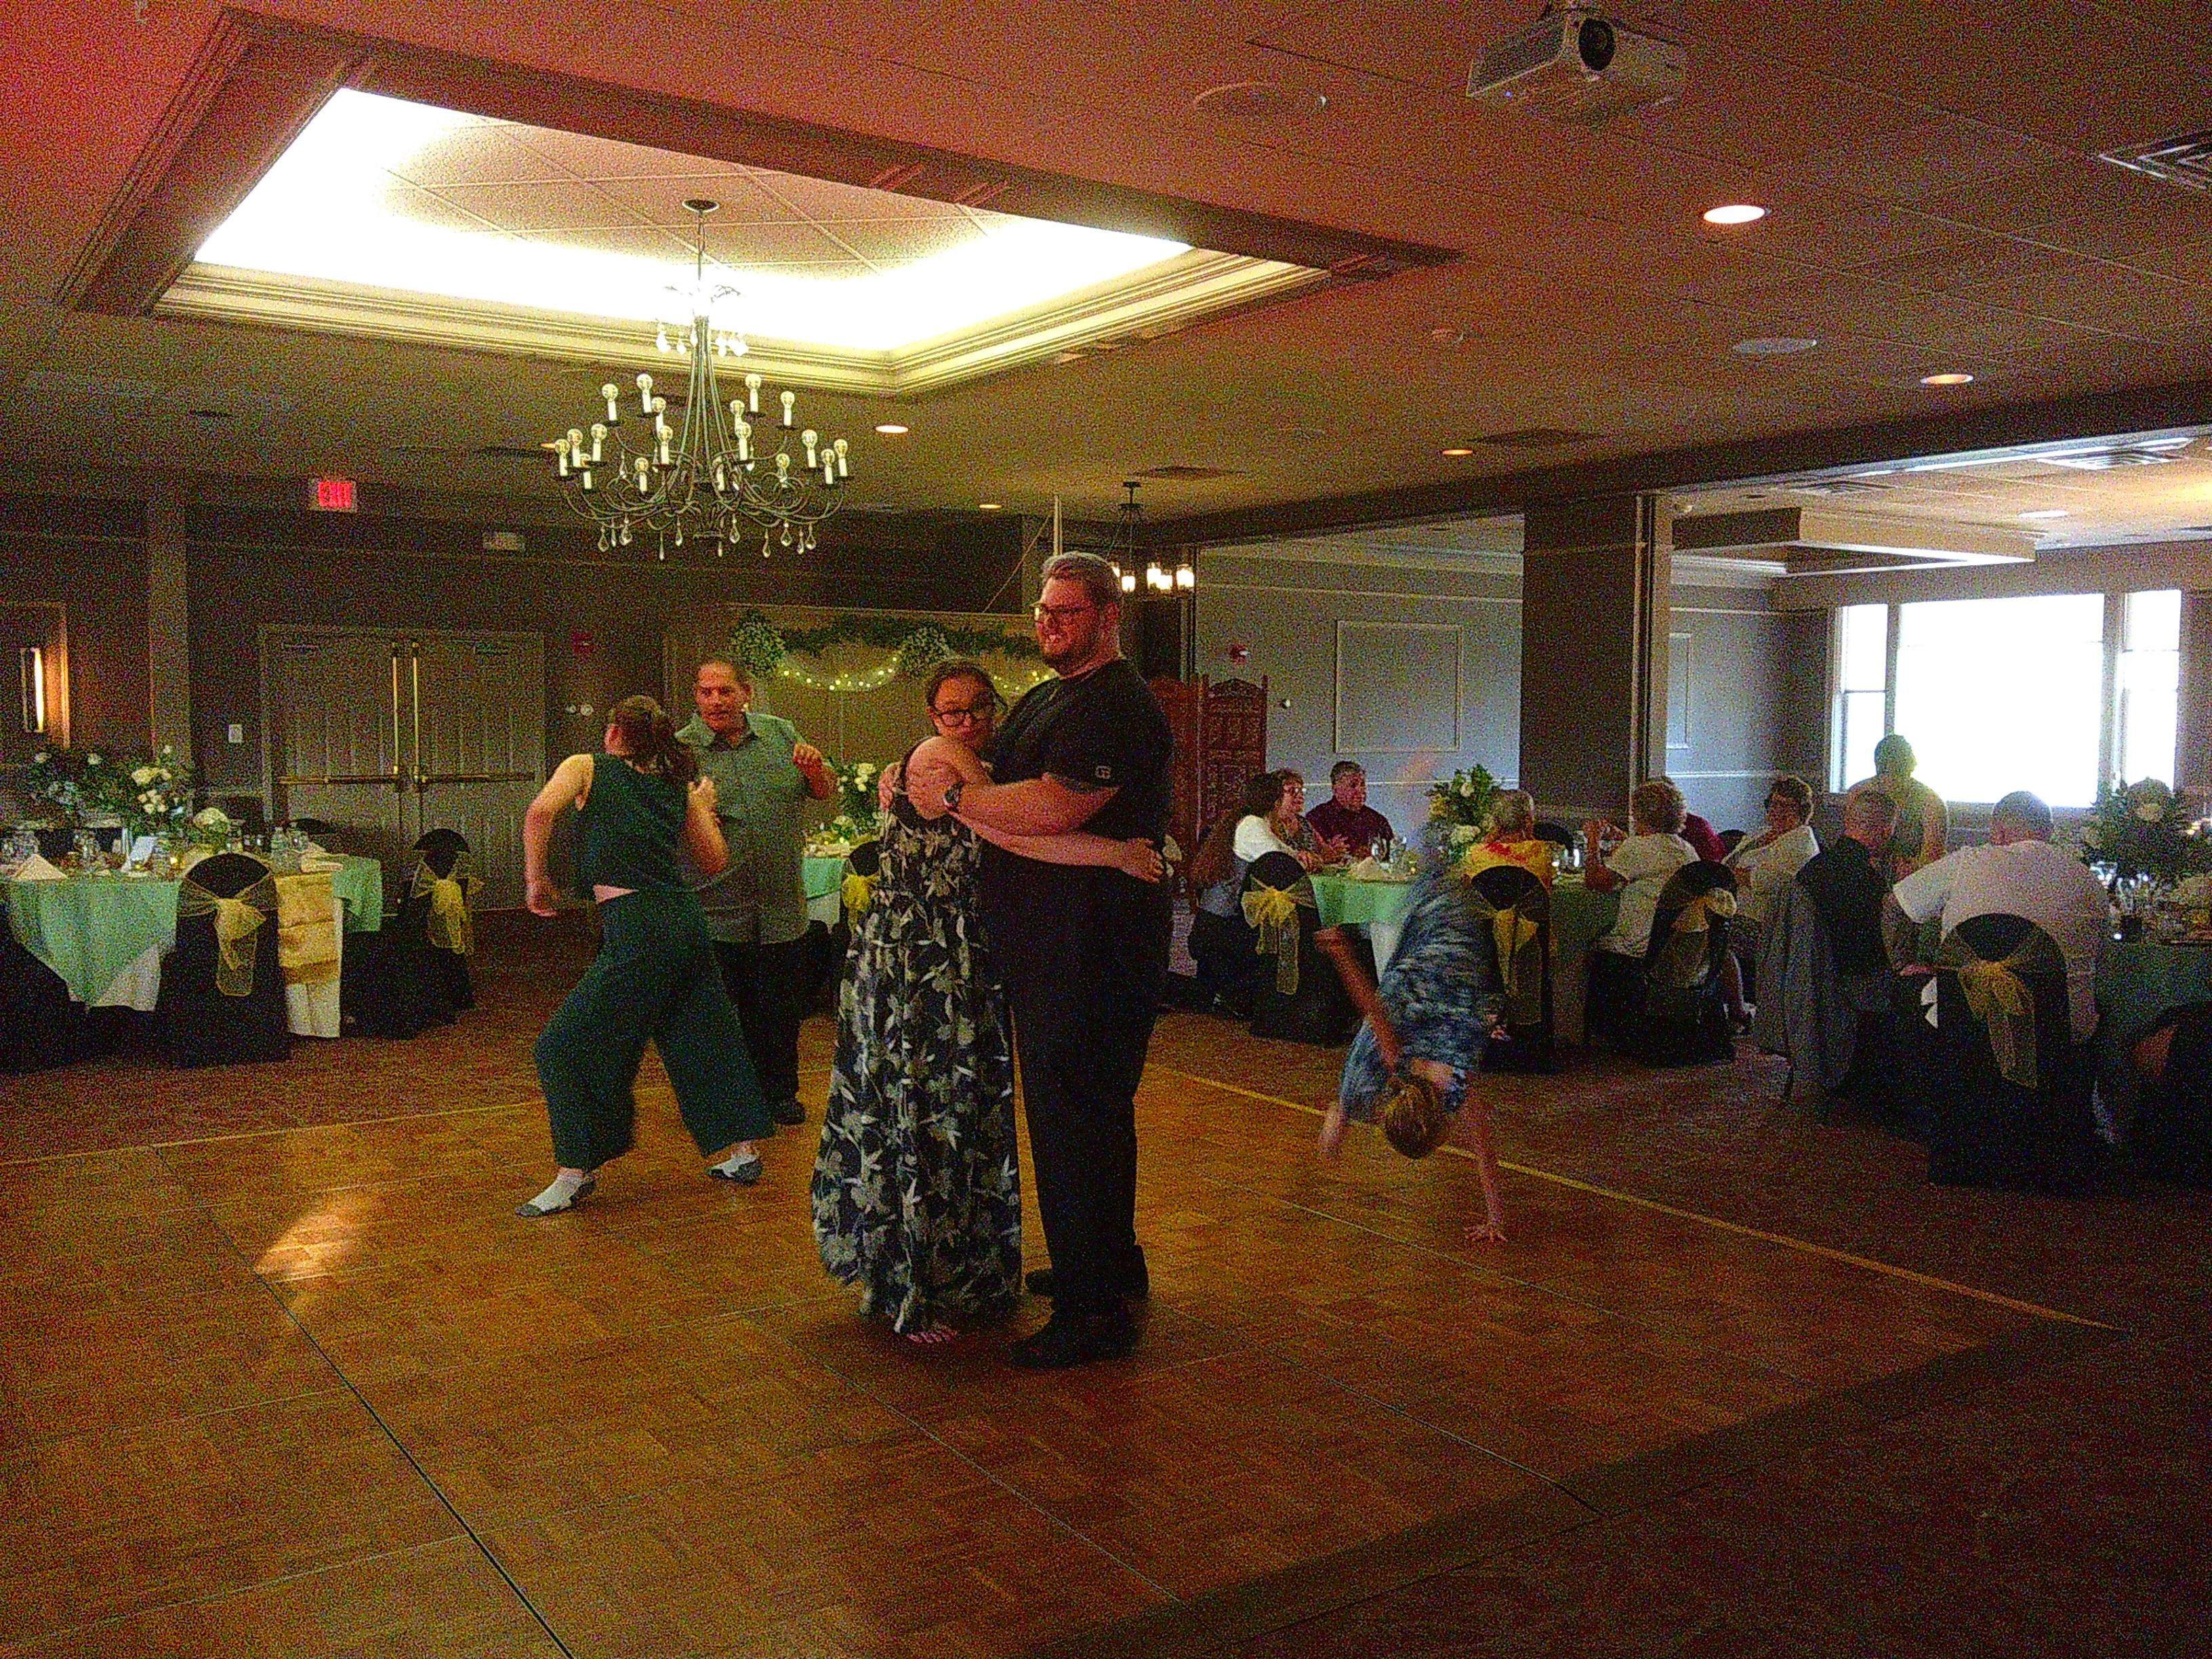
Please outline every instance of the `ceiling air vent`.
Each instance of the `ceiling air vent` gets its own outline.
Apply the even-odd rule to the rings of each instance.
[[[1149,480],[1208,480],[1244,475],[1237,470],[1177,464],[1158,466],[1134,472],[1132,477]]]
[[[1888,487],[1869,482],[1849,480],[1827,480],[1787,485],[1788,493],[1808,496],[1829,498],[1882,493]]]
[[[1605,434],[1577,430],[1536,427],[1484,435],[1473,440],[1474,443],[1487,447],[1524,449],[1540,449],[1563,447],[1597,440]]]
[[[2212,128],[2101,153],[2100,161],[2197,191],[2212,191]]]

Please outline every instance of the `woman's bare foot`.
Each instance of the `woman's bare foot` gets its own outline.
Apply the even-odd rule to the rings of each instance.
[[[918,1346],[931,1346],[941,1345],[954,1340],[957,1333],[951,1328],[933,1324],[902,1334],[906,1341]]]
[[[1341,1145],[1347,1130],[1347,1121],[1342,1103],[1339,1102],[1331,1105],[1324,1115],[1318,1138],[1318,1152],[1322,1158],[1334,1158],[1340,1155]]]

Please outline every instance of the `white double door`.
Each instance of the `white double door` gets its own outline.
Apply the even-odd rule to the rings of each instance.
[[[512,909],[523,902],[520,818],[545,776],[543,637],[532,633],[270,627],[262,633],[262,664],[272,807],[279,819],[312,818],[331,823],[349,850],[379,857],[394,875],[406,849],[428,830],[451,828],[468,839],[480,880],[479,907]]]

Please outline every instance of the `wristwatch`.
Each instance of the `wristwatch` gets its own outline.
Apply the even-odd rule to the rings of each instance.
[[[963,778],[956,781],[945,791],[944,800],[945,811],[949,813],[957,813],[966,781]]]

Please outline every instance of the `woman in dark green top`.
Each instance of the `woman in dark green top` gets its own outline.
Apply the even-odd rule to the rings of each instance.
[[[751,1184],[763,1168],[753,1142],[770,1132],[770,1119],[713,952],[704,915],[678,863],[678,842],[700,870],[714,874],[727,860],[711,781],[699,777],[693,751],[677,740],[670,718],[651,697],[630,696],[611,710],[603,751],[565,759],[525,814],[524,841],[528,908],[543,917],[555,915],[556,895],[545,871],[553,825],[563,808],[576,808],[579,881],[599,903],[603,939],[598,957],[542,1033],[535,1050],[559,1168],[554,1182],[516,1212],[531,1218],[568,1210],[594,1191],[597,1170],[635,1144],[635,1080],[648,1037],[659,1048],[684,1120],[715,1178]]]

